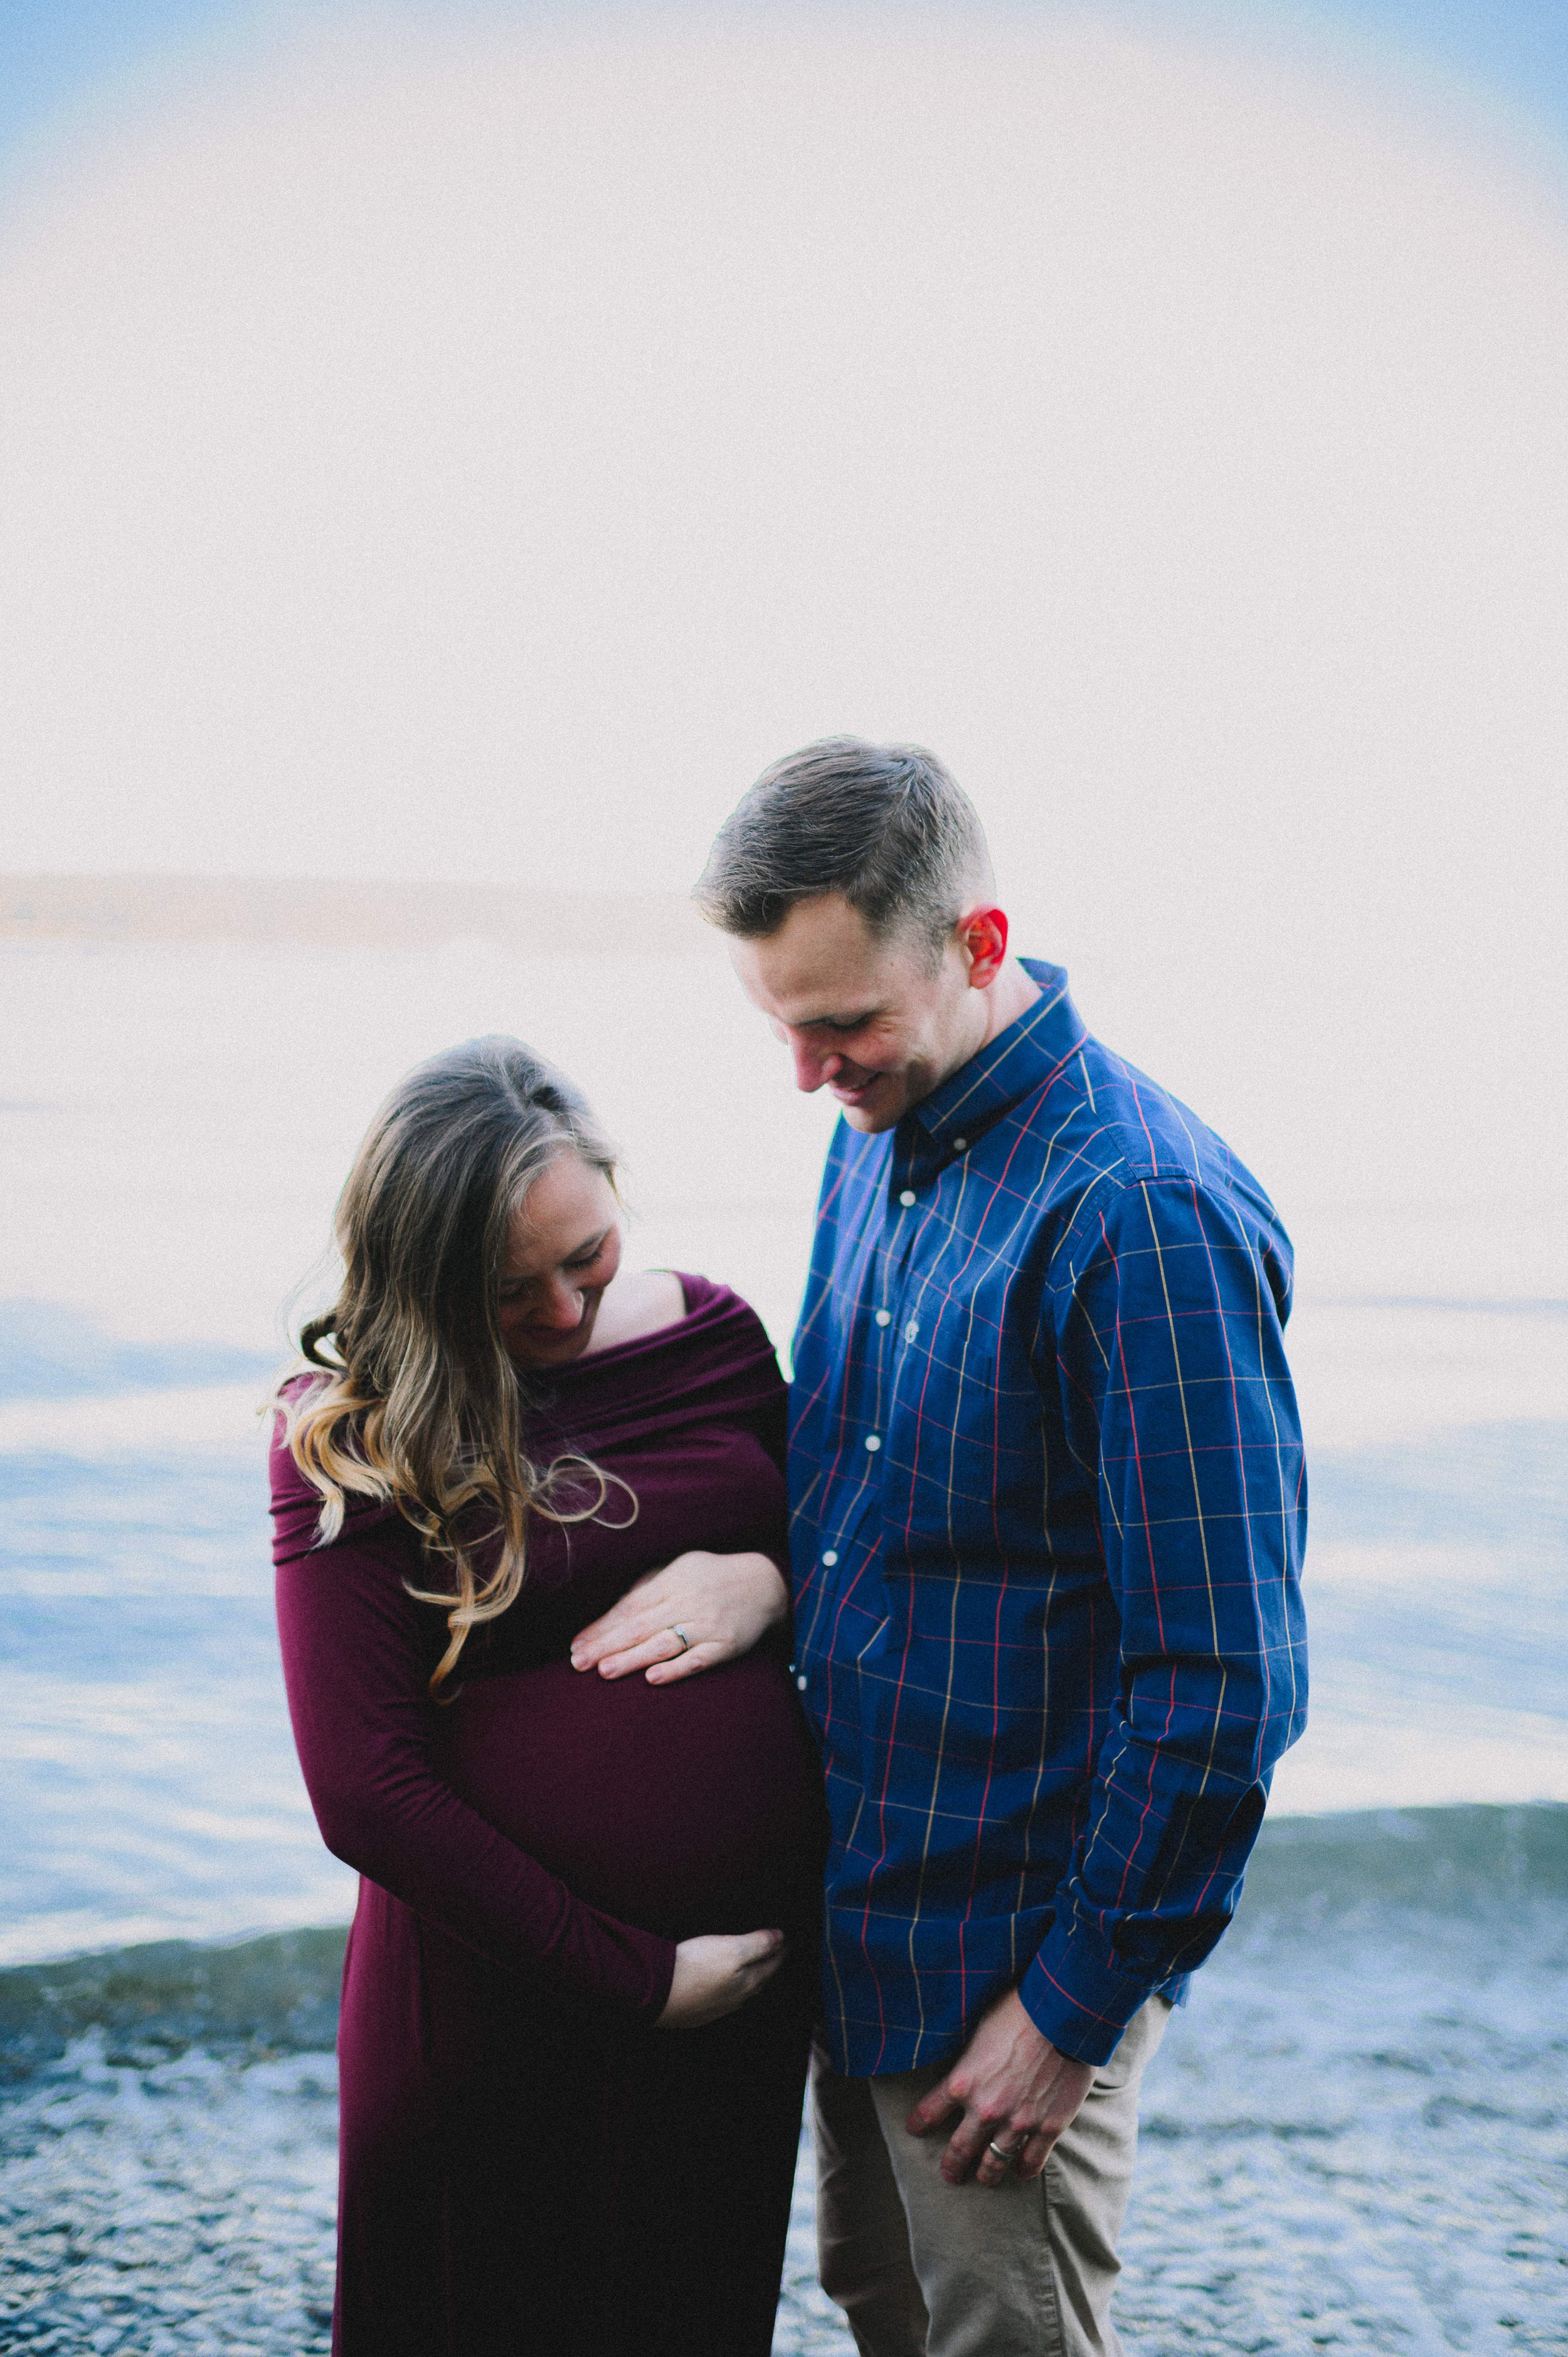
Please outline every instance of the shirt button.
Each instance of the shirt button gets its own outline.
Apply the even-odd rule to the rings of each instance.
[[[968,1143],[967,1138],[961,1136],[955,1136],[951,1141],[954,1150],[960,1152],[966,1150]]]
[[[907,1208],[914,1206],[917,1200],[916,1193],[912,1189],[905,1189],[900,1194],[898,1199],[901,1205]]]
[[[829,1567],[835,1566],[839,1560],[837,1550],[830,1549],[823,1552],[821,1559],[823,1565]]]
[[[796,1682],[798,1689],[802,1692],[806,1691],[808,1684],[808,1679],[804,1674],[797,1676]]]
[[[919,1331],[919,1325],[918,1320],[910,1319],[905,1329],[905,1338],[910,1342],[914,1342],[918,1338]]]
[[[880,1449],[882,1443],[879,1437],[874,1434],[866,1437],[865,1446],[867,1451],[875,1453]]]
[[[886,1327],[891,1321],[891,1313],[885,1309],[879,1308],[875,1313],[875,1321],[879,1327]]]

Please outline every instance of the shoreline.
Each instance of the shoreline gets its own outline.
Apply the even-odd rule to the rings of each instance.
[[[256,2058],[328,2050],[333,2042],[347,1922],[213,1940],[175,1939],[87,1951],[0,1970],[0,2074],[14,2081],[59,2060],[76,2040],[102,2031],[114,2059],[145,2067],[191,2050]],[[1568,1902],[1568,1803],[1545,1801],[1348,1811],[1266,1819],[1248,1867],[1243,1899],[1220,1947],[1262,1936],[1272,1943],[1385,1930],[1391,1917],[1413,1925],[1485,1920],[1539,1902]]]
[[[1568,2333],[1568,2228],[1561,2125],[1568,2116],[1568,2053],[1561,2035],[1568,1949],[1568,1805],[1520,1803],[1337,1813],[1265,1825],[1237,1922],[1195,1980],[1149,2069],[1116,2313],[1130,2357],[1227,2357],[1327,2346],[1349,2357],[1466,2348],[1483,2357],[1562,2350]],[[41,2350],[156,2351],[160,2357],[329,2357],[337,2179],[337,2074],[331,2042],[342,1928],[224,1943],[166,1943],[0,1973],[0,2054],[12,2063],[0,2096],[0,2207],[9,2246],[0,2271],[0,2342]],[[810,2130],[800,2146],[773,2357],[854,2357],[851,2334],[818,2284]]]
[[[559,953],[563,944],[587,940],[645,954],[691,954],[713,944],[713,932],[688,897],[671,892],[573,892],[439,881],[167,874],[0,874],[0,942],[69,942],[102,944],[286,943],[320,947],[438,948],[454,940],[485,939],[517,954]]]

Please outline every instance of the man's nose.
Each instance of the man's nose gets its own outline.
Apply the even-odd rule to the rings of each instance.
[[[806,1039],[792,1037],[789,1042],[794,1062],[796,1087],[803,1092],[814,1092],[826,1082],[831,1082],[842,1067],[843,1059],[833,1052],[824,1056]]]

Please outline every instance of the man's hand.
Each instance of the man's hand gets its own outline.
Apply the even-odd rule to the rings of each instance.
[[[940,2168],[948,2183],[961,2184],[978,2160],[974,2181],[986,2188],[1000,2183],[1013,2165],[1025,2180],[1038,2177],[1055,2143],[1077,2114],[1096,2074],[1096,2068],[1059,2053],[1032,2023],[1015,1990],[1010,1991],[987,2010],[953,2068],[909,2115],[906,2128],[915,2136],[929,2134],[960,2107],[964,2115],[950,2139]],[[1003,2146],[1005,2158],[989,2147]]]
[[[672,1683],[745,1654],[789,1611],[789,1590],[776,1564],[759,1553],[721,1555],[692,1550],[639,1581],[611,1609],[579,1633],[570,1650],[573,1667],[615,1680],[642,1669],[650,1684]]]

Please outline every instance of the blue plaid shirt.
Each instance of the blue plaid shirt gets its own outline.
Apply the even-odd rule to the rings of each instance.
[[[1306,1516],[1302,1439],[1281,1337],[1291,1297],[1292,1249],[1267,1196],[1212,1131],[1086,1033],[1059,968],[1026,961],[1043,996],[889,1132],[868,1137],[840,1123],[827,1157],[811,1268],[795,1346],[790,1455],[797,1678],[823,1750],[832,1828],[824,1978],[831,2054],[841,2072],[873,2076],[950,2058],[987,2002],[1014,1984],[1038,2029],[1063,2052],[1100,2063],[1152,1991],[1176,1995],[1230,1919],[1274,1762],[1304,1726],[1306,1671],[1298,1579]]]

